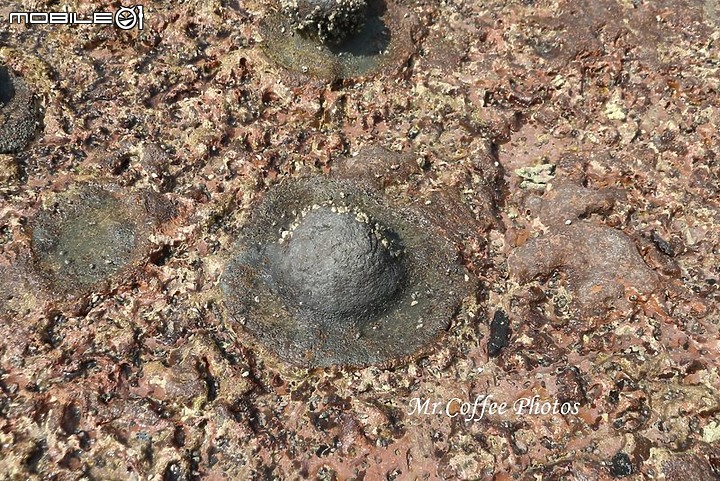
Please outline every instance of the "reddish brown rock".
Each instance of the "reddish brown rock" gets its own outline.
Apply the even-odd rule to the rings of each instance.
[[[380,35],[364,43],[367,64],[309,41],[310,50],[298,50],[290,27],[272,40],[267,32],[280,3],[261,0],[159,1],[145,3],[145,29],[126,31],[110,26],[2,25],[0,62],[25,83],[42,110],[42,131],[18,151],[0,157],[0,296],[0,384],[0,473],[7,479],[365,479],[617,479],[702,478],[719,472],[717,444],[720,209],[717,166],[720,125],[716,45],[720,19],[715,2],[682,0],[624,1],[403,0],[367,2],[390,7],[380,17],[390,32],[389,52],[379,52],[389,37]],[[313,175],[369,182],[385,194],[428,211],[428,220],[447,236],[478,287],[458,308],[440,342],[417,360],[395,367],[294,369],[253,345],[227,325],[218,288],[233,241],[248,226],[253,207],[271,185]],[[126,275],[116,272],[108,285],[82,297],[83,309],[71,309],[32,275],[31,226],[39,208],[68,178],[115,184],[123,200],[150,190],[192,208],[167,231],[152,229],[150,250]],[[413,397],[451,403],[451,415],[480,393],[508,403],[527,396],[582,402],[577,415],[491,416],[475,421],[409,412]],[[625,301],[625,287],[652,280],[656,273],[662,286],[638,307],[605,312],[605,305]],[[495,357],[489,358],[487,345],[499,339],[491,318],[500,309],[507,314],[510,335]],[[35,3],[50,12],[61,8],[54,3],[7,0],[0,7],[2,19]],[[81,15],[115,9],[117,1],[71,2]],[[380,146],[403,157],[387,164],[362,154],[369,146]],[[525,276],[539,279],[519,287],[508,271],[508,255]],[[602,240],[619,260],[614,266],[588,247]],[[594,279],[620,299],[576,290]],[[300,71],[291,71],[272,57],[291,58]],[[511,253],[514,249],[539,256],[539,264]],[[356,159],[353,168],[341,173],[343,158]],[[600,320],[582,313],[600,307]]]
[[[713,481],[717,479],[717,473],[716,468],[711,467],[707,460],[701,455],[690,454],[673,456],[662,464],[663,472],[668,481],[686,481],[690,479],[701,481]]]
[[[659,278],[644,262],[631,239],[621,232],[611,228],[596,226],[585,222],[560,228],[544,236],[534,239],[511,253],[508,259],[509,272],[518,282],[525,283],[535,279],[547,279],[554,271],[559,270],[568,273],[568,285],[579,307],[584,314],[603,315],[610,307],[626,313],[636,301],[642,302],[661,287]],[[574,246],[569,251],[566,246]]]

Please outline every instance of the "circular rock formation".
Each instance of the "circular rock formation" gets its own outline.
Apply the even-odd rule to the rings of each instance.
[[[154,194],[150,193],[123,195],[95,186],[83,185],[73,187],[54,196],[30,222],[32,233],[32,250],[36,269],[55,291],[66,294],[78,294],[94,288],[128,270],[148,254],[149,238],[155,224],[164,217],[169,217],[169,206]]]
[[[414,51],[413,31],[417,28],[417,19],[408,10],[393,3],[373,0],[281,0],[281,12],[271,12],[263,19],[262,28],[264,49],[268,57],[288,70],[330,80],[370,75],[399,67]]]
[[[321,42],[327,44],[339,44],[349,36],[358,32],[364,24],[367,11],[367,4],[365,0],[281,0],[281,4],[284,11],[290,18],[295,29],[311,37],[315,37]]]
[[[374,192],[359,189],[347,181],[313,178],[276,186],[253,212],[253,219],[244,230],[238,245],[239,250],[222,275],[221,287],[230,317],[243,326],[264,346],[283,359],[303,366],[362,365],[386,362],[411,355],[433,340],[448,327],[451,317],[470,286],[464,279],[464,269],[455,262],[455,251],[420,212],[390,204]]]
[[[6,68],[0,66],[0,154],[4,154],[16,152],[23,148],[34,135],[36,128],[36,114],[33,96],[25,83]]]

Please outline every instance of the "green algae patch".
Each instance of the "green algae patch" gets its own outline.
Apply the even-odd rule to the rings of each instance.
[[[386,364],[407,358],[429,347],[448,327],[456,309],[472,288],[472,283],[466,281],[465,269],[456,262],[456,251],[421,211],[405,206],[394,205],[378,192],[357,186],[349,181],[309,178],[285,183],[273,188],[252,212],[252,219],[241,233],[232,259],[224,271],[220,284],[229,318],[238,328],[247,332],[262,346],[283,360],[305,367]]]

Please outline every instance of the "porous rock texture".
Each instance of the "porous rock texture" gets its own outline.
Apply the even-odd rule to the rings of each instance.
[[[18,78],[7,68],[0,64],[0,154],[6,154],[15,152],[23,148],[34,135],[37,128],[37,118],[35,101],[32,93],[22,79]]]
[[[315,37],[322,43],[338,44],[348,37],[356,33],[364,25],[367,12],[367,4],[365,0],[280,0],[284,12],[292,18],[293,26],[302,33]]]
[[[252,221],[241,232],[233,258],[225,270],[221,284],[225,303],[232,320],[278,357],[302,366],[387,364],[431,348],[448,325],[464,297],[472,293],[474,284],[456,261],[457,251],[422,212],[392,203],[378,192],[347,181],[311,178],[274,187],[251,215]],[[394,156],[387,151],[384,156],[391,160]]]
[[[43,132],[16,153],[0,155],[0,294],[8,303],[0,303],[0,472],[5,479],[368,479],[596,479],[714,479],[720,467],[719,430],[720,183],[718,176],[720,109],[717,48],[720,17],[717,2],[677,0],[453,0],[385,1],[387,13],[378,14],[390,34],[385,68],[339,72],[338,63],[305,62],[308,71],[287,68],[269,55],[266,22],[279,7],[266,1],[146,1],[144,31],[98,26],[19,26],[0,21],[0,62],[26,83],[41,105]],[[370,183],[386,197],[421,210],[455,247],[459,263],[478,286],[461,304],[441,340],[432,349],[395,366],[296,368],[261,349],[226,316],[220,282],[253,211],[273,188],[307,175]],[[152,239],[155,248],[133,276],[83,296],[82,309],[68,308],[33,284],[29,224],[47,195],[78,179],[106,179],[124,189],[151,190],[188,206],[188,214],[171,230]],[[466,419],[459,409],[482,394],[510,404],[525,397],[580,404],[577,414],[486,413],[481,419]],[[576,282],[585,273],[572,256],[576,251],[591,256],[585,270],[600,266],[623,286],[623,298],[585,295]],[[611,240],[628,255],[614,271],[603,263],[602,252],[587,252],[581,232]],[[63,8],[54,2],[0,1],[0,18],[12,12]],[[67,8],[84,14],[116,8],[114,1],[67,1]],[[521,252],[554,258],[526,277],[514,266],[534,265]],[[415,397],[439,403],[435,414],[415,412]],[[656,277],[656,287],[635,296],[624,288]],[[388,157],[362,153],[379,145],[394,154]]]
[[[610,310],[617,310],[623,313],[630,313],[632,303],[646,302],[652,294],[658,294],[661,289],[660,279],[645,263],[632,239],[620,231],[585,220],[594,213],[608,213],[616,199],[612,193],[600,190],[592,191],[572,182],[558,179],[557,187],[545,193],[541,199],[531,196],[525,203],[531,213],[536,208],[539,221],[547,228],[548,233],[532,239],[512,252],[508,258],[508,270],[511,276],[523,284],[544,275],[546,281],[552,274],[564,274],[568,276],[566,284],[578,309],[586,316],[594,314],[601,317]]]

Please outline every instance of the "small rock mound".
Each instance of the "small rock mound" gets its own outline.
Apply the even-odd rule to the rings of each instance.
[[[235,252],[223,275],[220,283],[229,318],[251,334],[258,343],[285,361],[308,367],[389,363],[413,355],[432,343],[447,327],[460,302],[475,286],[466,279],[464,270],[456,261],[457,254],[454,247],[422,212],[392,203],[379,193],[347,181],[312,178],[282,184],[273,188],[252,212],[252,220],[239,236]]]
[[[383,233],[380,227],[365,216],[351,212],[341,213],[325,208],[317,208],[309,211],[290,234],[290,241],[275,247],[269,254],[271,269],[280,282],[287,298],[306,309],[335,318],[341,318],[347,321],[358,320],[378,310],[392,298],[402,282],[404,271],[400,257],[401,253]]]
[[[365,0],[281,0],[281,4],[284,11],[291,19],[293,26],[299,31],[317,39],[324,44],[338,44],[361,29],[364,24],[367,11],[367,4]]]
[[[34,135],[36,130],[37,124],[35,104],[33,96],[25,83],[6,68],[0,66],[0,154],[14,153],[24,148]]]

